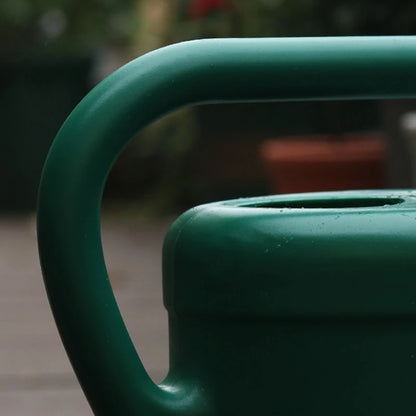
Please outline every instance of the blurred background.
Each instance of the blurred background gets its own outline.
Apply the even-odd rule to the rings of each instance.
[[[0,4],[0,248],[0,411],[1,415],[69,414],[91,414],[65,357],[47,305],[37,258],[34,219],[37,188],[47,151],[60,126],[73,108],[91,88],[111,72],[135,57],[162,46],[189,39],[227,37],[393,35],[416,34],[416,5],[415,1],[264,0],[104,0],[3,0]],[[138,134],[117,161],[108,179],[103,206],[103,239],[109,273],[123,314],[149,371],[155,379],[161,379],[167,368],[167,331],[160,293],[160,252],[163,236],[172,219],[185,209],[203,202],[243,196],[316,190],[400,187],[415,187],[416,178],[412,171],[415,163],[416,100],[402,100],[225,104],[197,106],[172,113]],[[143,317],[142,312],[150,309],[154,318]]]
[[[0,88],[2,137],[0,210],[4,211],[33,210],[41,168],[48,149],[59,127],[77,102],[100,80],[121,65],[142,54],[159,47],[184,40],[215,37],[320,36],[413,34],[416,26],[416,5],[410,1],[388,2],[357,1],[263,0],[174,0],[99,0],[54,2],[46,0],[6,0],[0,4]],[[383,135],[386,154],[380,156],[386,165],[385,186],[404,187],[411,185],[410,157],[407,146],[398,131],[400,115],[413,109],[413,101],[391,101],[249,104],[200,106],[172,114],[144,131],[127,149],[114,168],[108,182],[105,201],[112,203],[131,204],[134,200],[141,211],[150,205],[150,212],[175,212],[204,201],[239,196],[264,194],[272,191],[262,141],[297,135],[307,139],[311,136],[323,135],[346,139],[345,133],[372,131]]]

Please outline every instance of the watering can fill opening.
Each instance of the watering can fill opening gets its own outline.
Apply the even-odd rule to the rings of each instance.
[[[404,202],[404,199],[400,198],[370,198],[362,197],[364,198],[346,199],[301,200],[294,200],[282,201],[273,202],[254,205],[249,204],[247,205],[240,205],[250,208],[271,208],[312,209],[340,209],[338,208],[346,209],[350,208],[379,207],[394,205]]]
[[[364,317],[416,315],[416,304],[412,301],[416,288],[416,282],[411,271],[416,268],[413,252],[416,245],[416,193],[412,191],[346,191],[296,194],[240,199],[207,204],[189,210],[173,224],[165,239],[163,263],[165,305],[170,313],[185,315],[244,317]],[[408,272],[398,273],[404,266]]]

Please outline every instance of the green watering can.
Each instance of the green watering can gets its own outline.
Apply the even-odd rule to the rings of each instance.
[[[55,140],[45,166],[39,192],[38,227],[40,258],[51,306],[66,350],[92,408],[96,415],[193,416],[290,416],[416,415],[416,191],[357,191],[285,195],[235,200],[204,205],[186,212],[172,226],[165,240],[163,259],[164,302],[169,313],[170,335],[170,372],[162,385],[153,384],[143,367],[123,323],[107,276],[100,237],[100,206],[105,179],[117,155],[138,131],[167,112],[195,103],[281,100],[370,99],[416,96],[416,37],[238,39],[202,40],[173,45],[148,54],[119,69],[89,93],[68,118]]]

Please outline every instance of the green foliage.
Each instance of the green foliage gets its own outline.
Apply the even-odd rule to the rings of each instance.
[[[54,52],[71,53],[84,52],[106,42],[119,42],[129,37],[135,16],[131,11],[134,6],[134,0],[62,0],[58,2],[51,0],[5,0],[0,3],[0,51],[4,54],[35,53],[46,49]]]
[[[186,6],[184,11],[185,29],[182,28],[182,38],[201,37],[236,36],[248,37],[271,36],[329,36],[368,35],[397,35],[414,34],[416,30],[416,4],[415,0],[394,1],[386,0],[382,1],[364,0],[357,1],[332,0],[230,0],[228,9],[214,10],[197,19],[191,19],[186,16]],[[190,4],[189,0],[182,3]]]
[[[353,0],[235,0],[221,1],[222,8],[211,7],[203,16],[194,17],[190,12],[191,6],[197,0],[168,0],[176,3],[177,15],[171,28],[172,34],[171,41],[207,37],[241,36],[245,37],[272,36],[378,35],[383,34],[413,34],[416,30],[416,3],[412,0],[393,1]],[[84,52],[103,44],[125,44],[131,42],[140,24],[139,8],[140,0],[41,0],[2,0],[0,4],[0,53],[10,54],[51,50],[55,53],[75,53]]]

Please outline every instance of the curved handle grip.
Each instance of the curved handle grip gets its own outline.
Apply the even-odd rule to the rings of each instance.
[[[58,134],[46,162],[39,190],[38,217],[38,238],[41,263],[51,305],[64,343],[78,377],[94,411],[101,415],[125,414],[162,415],[185,414],[200,415],[208,412],[196,387],[192,397],[186,388],[161,388],[154,385],[143,368],[121,318],[107,277],[100,237],[100,205],[106,177],[115,159],[130,139],[140,130],[163,114],[183,106],[203,102],[317,99],[409,97],[416,95],[416,37],[366,38],[224,39],[187,42],[163,48],[133,61],[117,71],[92,90],[70,115]]]

